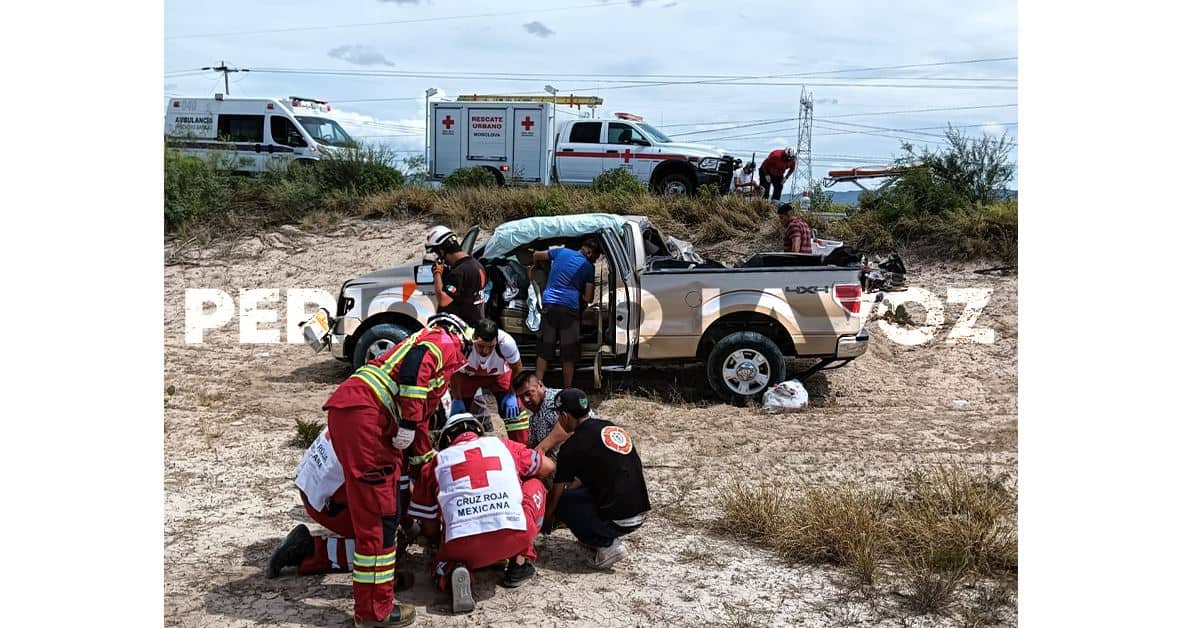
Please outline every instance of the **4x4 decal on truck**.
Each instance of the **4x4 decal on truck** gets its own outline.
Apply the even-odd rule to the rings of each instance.
[[[783,291],[798,294],[809,294],[828,293],[829,289],[828,286],[793,286],[791,287],[785,287]]]

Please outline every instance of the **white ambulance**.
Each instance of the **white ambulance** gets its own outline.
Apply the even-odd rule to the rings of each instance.
[[[612,119],[571,119],[554,122],[554,102],[540,102],[546,97],[531,97],[528,102],[513,98],[505,101],[484,101],[432,102],[429,111],[431,179],[440,181],[459,168],[483,167],[491,171],[501,185],[513,183],[587,185],[604,170],[626,169],[653,190],[665,194],[690,194],[703,184],[716,184],[724,194],[741,161],[713,146],[676,142],[638,116],[617,112]]]
[[[218,94],[210,98],[172,98],[167,102],[165,136],[167,145],[203,159],[217,158],[226,166],[242,172],[261,172],[274,168],[286,168],[293,162],[310,163],[321,158],[321,154],[332,154],[354,145],[354,141],[329,113],[333,108],[326,101],[302,97],[274,98],[236,98]]]

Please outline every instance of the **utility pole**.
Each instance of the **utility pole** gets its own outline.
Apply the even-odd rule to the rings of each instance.
[[[225,95],[230,95],[229,84],[229,74],[232,72],[247,72],[250,70],[230,67],[222,60],[220,66],[208,66],[201,69],[206,70],[211,70],[224,73]]]
[[[813,184],[812,163],[812,148],[811,144],[813,103],[812,94],[802,88],[799,108],[796,150],[797,154],[797,171],[805,175],[804,185],[806,190]],[[798,191],[800,177],[793,175],[791,188],[789,193],[793,198],[797,197],[802,190]]]

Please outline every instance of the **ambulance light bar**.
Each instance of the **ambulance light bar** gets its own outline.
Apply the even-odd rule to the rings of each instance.
[[[624,112],[617,112],[613,115],[618,119],[639,122],[644,121],[644,117]]]
[[[603,104],[603,98],[592,96],[558,95],[511,95],[489,94],[471,94],[457,96],[457,102],[541,102],[572,106],[598,106]]]

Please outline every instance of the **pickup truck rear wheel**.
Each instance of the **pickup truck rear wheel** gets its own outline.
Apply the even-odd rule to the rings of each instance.
[[[707,362],[707,374],[710,385],[718,395],[727,401],[737,401],[761,396],[769,387],[781,381],[786,373],[783,354],[775,343],[764,335],[754,332],[744,331],[730,334],[716,343],[709,355]]]
[[[410,335],[409,331],[398,325],[389,323],[379,323],[366,330],[358,340],[355,345],[353,361],[353,365],[356,369],[369,361],[381,356]]]

